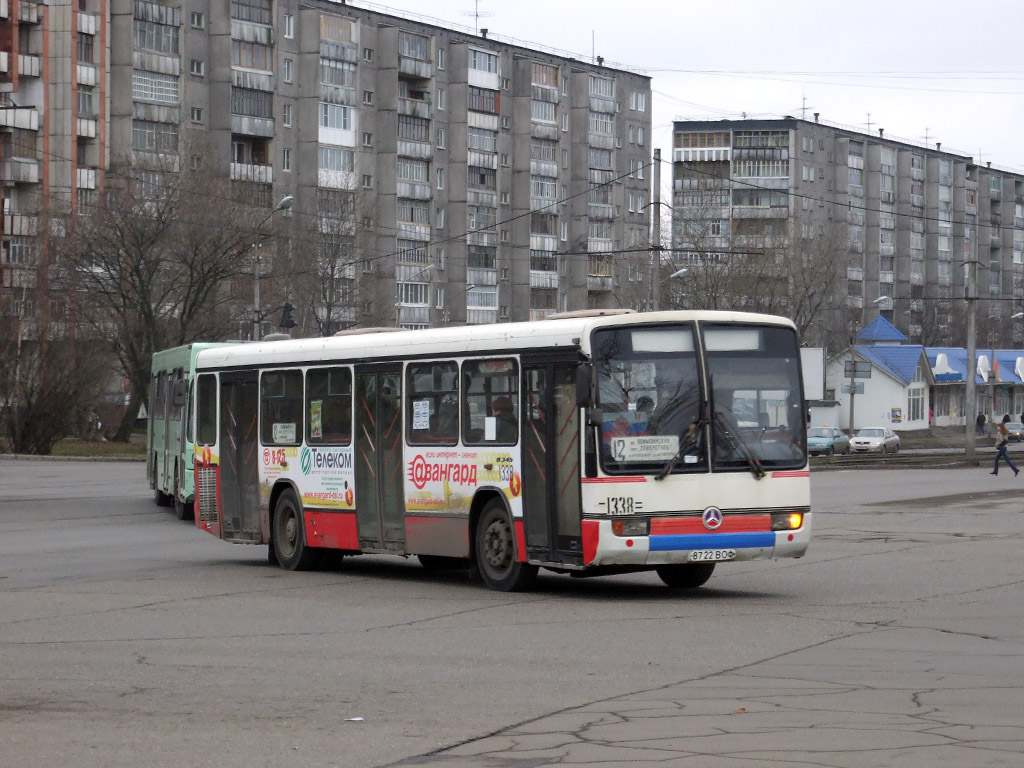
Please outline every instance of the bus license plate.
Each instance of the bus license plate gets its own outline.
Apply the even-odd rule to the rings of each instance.
[[[706,550],[696,550],[691,552],[689,556],[689,561],[724,561],[736,558],[736,551],[732,549],[708,549]]]

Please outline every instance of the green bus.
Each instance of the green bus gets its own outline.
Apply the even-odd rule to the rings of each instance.
[[[194,488],[193,455],[193,439],[190,420],[185,417],[190,411],[188,404],[191,400],[196,356],[201,350],[224,345],[224,343],[194,343],[157,352],[153,355],[148,410],[147,445],[147,479],[154,492],[157,505],[165,507],[173,505],[178,519],[193,519]]]

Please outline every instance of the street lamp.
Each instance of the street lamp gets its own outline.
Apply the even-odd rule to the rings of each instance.
[[[479,287],[477,284],[466,285],[464,289],[449,297],[446,297],[444,314],[443,319],[444,326],[448,326],[450,319],[450,306],[453,299]]]
[[[258,341],[261,336],[260,303],[260,273],[261,255],[259,249],[263,239],[260,235],[260,230],[273,216],[277,211],[290,209],[294,202],[294,195],[285,195],[260,223],[256,229],[258,240],[253,244],[254,256],[254,297],[253,320],[253,340]]]
[[[689,269],[684,267],[676,271],[669,276],[671,278],[669,279],[679,277],[687,273]]]

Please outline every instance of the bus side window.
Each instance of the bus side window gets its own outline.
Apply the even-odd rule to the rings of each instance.
[[[409,445],[456,445],[458,438],[458,367],[454,361],[409,364],[407,368],[406,403],[406,433]]]
[[[264,371],[260,379],[261,412],[260,416],[261,430],[261,442],[265,445],[297,445],[302,442],[303,402],[303,375],[301,370]]]
[[[352,409],[352,370],[346,366],[337,368],[311,369],[306,374],[306,399],[307,443],[312,444],[349,445],[351,441]]]
[[[194,439],[194,421],[193,414],[195,402],[195,380],[188,382],[187,395],[185,409],[186,433],[186,441],[191,444]]]
[[[514,445],[518,441],[519,427],[519,371],[515,359],[469,361],[463,362],[463,439],[466,444],[498,445]]]
[[[197,443],[203,445],[214,445],[217,441],[217,376],[210,374],[198,376],[197,427]]]

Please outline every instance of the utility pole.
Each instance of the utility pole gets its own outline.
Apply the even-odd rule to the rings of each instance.
[[[254,243],[253,247],[254,255],[254,282],[253,325],[252,340],[257,341],[261,339],[260,300],[260,272],[261,264],[260,243]]]
[[[662,241],[661,232],[661,149],[656,147],[653,151],[653,167],[652,176],[653,190],[652,194],[653,226],[651,241],[650,297],[651,310],[656,311],[660,310],[660,276]]]
[[[977,260],[973,259],[967,262],[968,266],[966,295],[967,311],[967,353],[965,381],[965,455],[967,463],[977,465],[976,452],[976,428],[975,421],[977,412],[976,381],[976,302]]]

